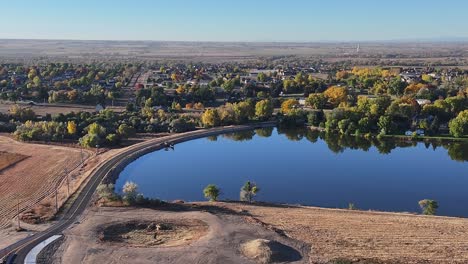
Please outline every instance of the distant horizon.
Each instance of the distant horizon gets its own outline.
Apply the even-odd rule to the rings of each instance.
[[[203,0],[196,1],[174,0],[169,1],[157,0],[139,0],[137,4],[129,0],[92,0],[72,1],[50,0],[37,1],[33,0],[16,0],[2,6],[1,24],[6,25],[0,32],[0,38],[5,39],[81,40],[150,41],[217,42],[289,42],[293,43],[334,42],[398,42],[412,40],[448,41],[461,39],[468,42],[468,18],[465,13],[468,8],[468,1],[447,0],[442,4],[436,0],[394,0],[390,6],[371,0],[346,1],[334,0],[291,0],[287,2],[279,0],[239,0],[235,1]]]
[[[370,43],[403,43],[401,44],[410,43],[453,43],[468,42],[468,37],[449,37],[445,38],[441,37],[414,39],[400,39],[378,40],[325,40],[303,41],[290,41],[286,40],[268,41],[234,41],[228,40],[224,41],[220,40],[162,40],[140,39],[88,39],[44,38],[4,38],[0,37],[0,40],[25,41],[94,41],[98,42],[102,41],[109,42],[164,42],[187,43],[260,43],[264,43],[303,44],[326,43],[330,44],[349,43],[361,44]]]

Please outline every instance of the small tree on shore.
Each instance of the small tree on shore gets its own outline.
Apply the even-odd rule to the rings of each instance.
[[[220,190],[216,185],[212,184],[208,184],[210,185],[206,186],[204,190],[203,190],[205,198],[209,199],[211,201],[217,201],[218,198],[220,193]]]
[[[425,199],[418,202],[422,210],[422,213],[425,215],[435,215],[438,208],[439,207],[437,201],[428,199]]]
[[[122,190],[124,195],[123,200],[129,204],[134,204],[137,198],[138,194],[138,186],[136,183],[129,181],[127,181],[124,185]]]
[[[250,203],[252,202],[253,198],[260,190],[255,183],[253,183],[249,181],[247,181],[243,186],[241,189],[240,194],[240,200],[243,201],[247,201]]]

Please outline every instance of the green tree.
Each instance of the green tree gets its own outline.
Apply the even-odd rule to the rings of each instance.
[[[260,82],[264,82],[266,81],[266,77],[267,77],[265,73],[261,72],[260,72],[257,77],[257,78]]]
[[[435,215],[438,208],[439,207],[437,201],[428,199],[424,199],[424,200],[419,201],[419,206],[421,207],[422,211],[423,214],[428,215]]]
[[[117,132],[121,137],[126,138],[133,136],[136,132],[134,128],[126,124],[122,124],[118,127]]]
[[[381,116],[378,121],[378,123],[377,123],[380,130],[380,133],[385,135],[386,134],[391,133],[391,129],[392,125],[391,117],[387,116]]]
[[[33,84],[34,82],[35,87],[39,87],[41,84],[42,83],[40,78],[39,76],[35,76],[33,79]]]
[[[208,187],[207,185],[203,191],[205,198],[209,199],[211,201],[217,201],[218,198],[220,194],[220,190],[217,186],[213,184],[209,184]]]
[[[323,109],[325,106],[327,102],[327,98],[321,93],[313,93],[315,94],[310,94],[306,100],[307,105],[315,109]]]
[[[462,137],[466,135],[468,135],[468,110],[463,110],[465,111],[460,112],[456,118],[452,119],[449,123],[450,134],[454,136],[455,137]]]
[[[254,195],[255,197],[260,190],[255,183],[253,183],[249,181],[247,181],[242,187],[240,193],[240,200],[243,201],[248,201],[249,203],[252,202]]]
[[[273,103],[270,101],[272,100],[264,99],[266,100],[262,100],[256,103],[255,108],[255,115],[260,119],[266,119],[272,116],[274,110]]]
[[[95,123],[90,124],[87,128],[88,134],[95,134],[100,136],[104,136],[106,133],[106,129],[102,126],[95,122]]]

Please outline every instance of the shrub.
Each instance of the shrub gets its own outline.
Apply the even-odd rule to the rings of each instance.
[[[100,199],[101,198],[106,199],[112,201],[117,199],[118,197],[114,192],[114,184],[101,184],[97,187],[96,191]]]

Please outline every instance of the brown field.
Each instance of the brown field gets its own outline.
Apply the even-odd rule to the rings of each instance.
[[[397,213],[392,213],[306,207],[258,206],[231,204],[226,206],[235,210],[246,210],[254,217],[271,228],[278,229],[293,238],[307,243],[311,246],[310,257],[311,263],[321,263],[340,258],[352,260],[374,259],[386,263],[468,263],[468,219],[460,218],[426,216]]]
[[[9,164],[15,160],[17,161],[14,166],[10,166],[0,171],[0,232],[0,238],[0,248],[8,242],[7,236],[1,233],[7,232],[13,225],[12,218],[16,215],[18,201],[20,204],[20,210],[23,211],[34,206],[40,201],[51,196],[54,190],[55,186],[63,180],[65,175],[64,170],[68,169],[71,187],[75,188],[82,179],[83,172],[78,170],[71,171],[81,163],[80,149],[50,145],[32,144],[18,142],[6,136],[0,135],[0,149],[1,157],[6,157],[10,160]],[[62,182],[59,192],[60,203],[64,201],[67,195],[67,190]],[[83,153],[83,158],[86,159],[91,155],[86,149]],[[47,205],[53,210],[53,204],[47,201]],[[16,157],[16,159],[12,159],[12,155]],[[7,162],[2,162],[2,164],[7,164]],[[9,153],[7,156],[3,153]]]
[[[5,169],[28,157],[29,156],[19,154],[17,153],[12,153],[1,151],[0,152],[0,172],[4,169]]]
[[[95,112],[95,106],[82,105],[64,104],[46,104],[34,105],[30,106],[26,104],[19,103],[19,106],[32,109],[36,114],[40,116],[44,116],[47,114],[55,115],[61,113],[66,114],[72,112]],[[10,108],[15,104],[11,102],[4,102],[0,101],[0,113],[8,113]],[[125,108],[121,107],[107,107],[116,112],[121,112]]]
[[[392,65],[397,61],[409,60],[408,63],[418,62],[424,65],[441,62],[450,65],[467,66],[468,48],[468,41],[429,41],[375,42],[360,42],[360,52],[356,53],[358,42],[217,42],[188,42],[166,41],[96,41],[74,40],[26,40],[0,39],[0,57],[6,61],[29,63],[46,62],[52,60],[56,62],[63,61],[72,61],[90,63],[97,61],[105,62],[110,61],[118,61],[137,62],[158,60],[197,61],[215,62],[226,61],[245,61],[274,56],[284,57],[293,56],[297,58],[312,58],[330,61],[357,60],[363,62],[374,62],[378,65],[392,61]]]

